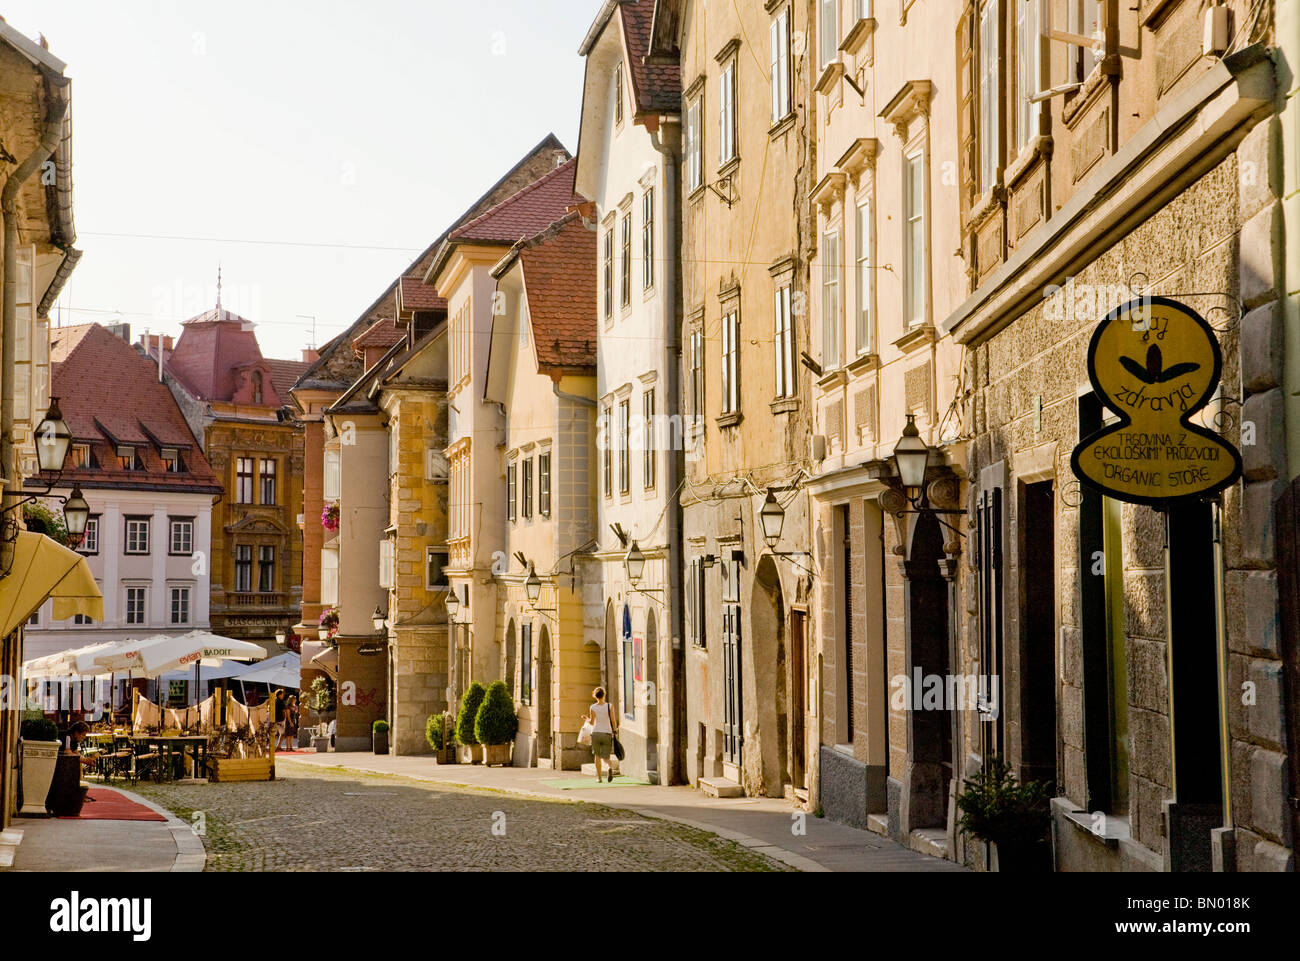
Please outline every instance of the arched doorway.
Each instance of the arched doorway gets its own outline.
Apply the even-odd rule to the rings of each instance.
[[[750,752],[746,766],[761,765],[747,772],[751,780],[761,783],[764,795],[783,797],[786,784],[792,783],[789,761],[789,703],[786,656],[785,605],[778,571],[774,559],[768,554],[758,564],[750,599],[750,614],[752,659],[747,659],[753,678],[757,721],[754,731],[759,741],[759,752]]]
[[[515,675],[516,655],[518,644],[515,622],[512,617],[508,622],[505,637],[503,655],[501,662],[505,667],[505,674],[503,678],[511,693],[512,699],[518,700],[518,687]]]
[[[548,628],[544,623],[541,628],[537,658],[536,727],[537,748],[536,753],[538,759],[546,758],[550,759],[552,755],[552,719],[553,715],[552,664],[551,642]]]
[[[952,714],[946,699],[949,683],[948,587],[939,563],[945,558],[943,531],[937,519],[931,514],[916,514],[905,566],[905,606],[907,702],[904,707],[907,720],[907,762],[900,818],[903,834],[919,828],[946,828],[949,785],[952,774]],[[918,675],[921,679],[921,690],[914,689]]]
[[[646,709],[647,771],[658,772],[659,680],[658,665],[659,661],[657,624],[655,614],[652,609],[647,614],[645,637],[645,694],[644,701]]]
[[[624,604],[622,609],[620,638],[621,642],[621,672],[616,670],[615,678],[621,682],[619,697],[615,704],[615,710],[621,704],[624,717],[636,719],[635,690],[636,667],[634,653],[631,612],[629,605]]]
[[[604,689],[612,710],[617,710],[618,660],[618,655],[614,604],[607,601],[602,663],[601,685]]]

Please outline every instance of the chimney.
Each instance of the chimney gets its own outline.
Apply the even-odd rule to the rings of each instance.
[[[106,329],[111,333],[123,340],[129,345],[131,342],[131,328],[129,323],[108,324]]]
[[[303,363],[315,363],[319,358],[319,350],[315,348],[303,348],[301,358]]]

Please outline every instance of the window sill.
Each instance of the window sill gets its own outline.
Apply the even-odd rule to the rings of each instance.
[[[854,375],[866,372],[878,367],[879,363],[879,356],[873,351],[869,351],[861,354],[854,360],[848,364],[846,369],[849,373]]]
[[[717,177],[720,179],[732,177],[738,169],[741,159],[738,154],[728,160],[717,169]]]
[[[740,411],[724,414],[716,418],[715,423],[721,429],[727,429],[736,427],[743,421],[743,415]]]
[[[1040,157],[1047,157],[1051,155],[1052,149],[1052,139],[1050,135],[1040,135],[1033,136],[1028,143],[1008,166],[1004,174],[1004,179],[1007,186],[1012,187],[1029,171]]]
[[[689,203],[698,203],[707,190],[707,186],[703,183],[688,192],[687,199]]]
[[[814,91],[824,95],[828,94],[844,73],[844,66],[841,61],[835,60],[826,65],[814,84]]]
[[[784,134],[791,129],[792,129],[795,123],[795,114],[792,110],[772,125],[769,129],[769,137],[774,139]]]
[[[848,377],[846,371],[842,368],[837,368],[825,374],[818,380],[817,384],[819,388],[828,389],[843,385],[847,383]]]
[[[770,409],[773,415],[783,415],[799,411],[800,405],[800,400],[796,397],[789,397],[785,398],[779,398],[771,402]]]
[[[1102,817],[1100,834],[1094,829],[1095,815],[1087,811],[1080,810],[1065,812],[1065,818],[1081,831],[1109,849],[1117,849],[1121,842],[1131,839],[1131,828],[1125,816],[1107,814]]]
[[[856,55],[875,31],[877,22],[875,18],[862,18],[856,22],[845,37],[839,48],[840,51],[849,55]]]
[[[936,330],[931,324],[919,323],[909,328],[905,334],[893,342],[894,346],[905,353],[909,352],[919,346],[935,343],[936,337]]]

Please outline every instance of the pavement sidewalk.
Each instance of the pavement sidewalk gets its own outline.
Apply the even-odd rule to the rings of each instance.
[[[803,871],[925,872],[966,870],[957,864],[911,851],[887,838],[796,811],[787,801],[767,798],[713,799],[688,786],[621,785],[597,786],[592,776],[592,787],[566,790],[546,782],[582,779],[581,773],[529,768],[488,768],[481,765],[439,765],[430,757],[341,753],[278,755],[277,770],[290,775],[294,765],[343,768],[359,772],[395,775],[428,782],[493,790],[554,800],[590,802],[632,811],[645,816],[679,822],[738,843]]]
[[[132,792],[113,786],[113,790],[165,817],[166,822],[37,818],[14,818],[9,829],[0,834],[0,855],[7,853],[12,859],[0,856],[0,869],[18,872],[198,872],[204,869],[206,856],[203,844],[188,824],[162,808]]]

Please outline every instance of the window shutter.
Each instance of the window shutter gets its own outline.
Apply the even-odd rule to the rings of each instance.
[[[956,38],[957,79],[958,87],[957,131],[960,222],[968,265],[973,254],[967,230],[970,211],[977,188],[976,177],[978,162],[976,137],[978,128],[976,113],[978,106],[976,69],[977,63],[974,53],[976,30],[976,9],[974,3],[965,5],[959,21]]]

